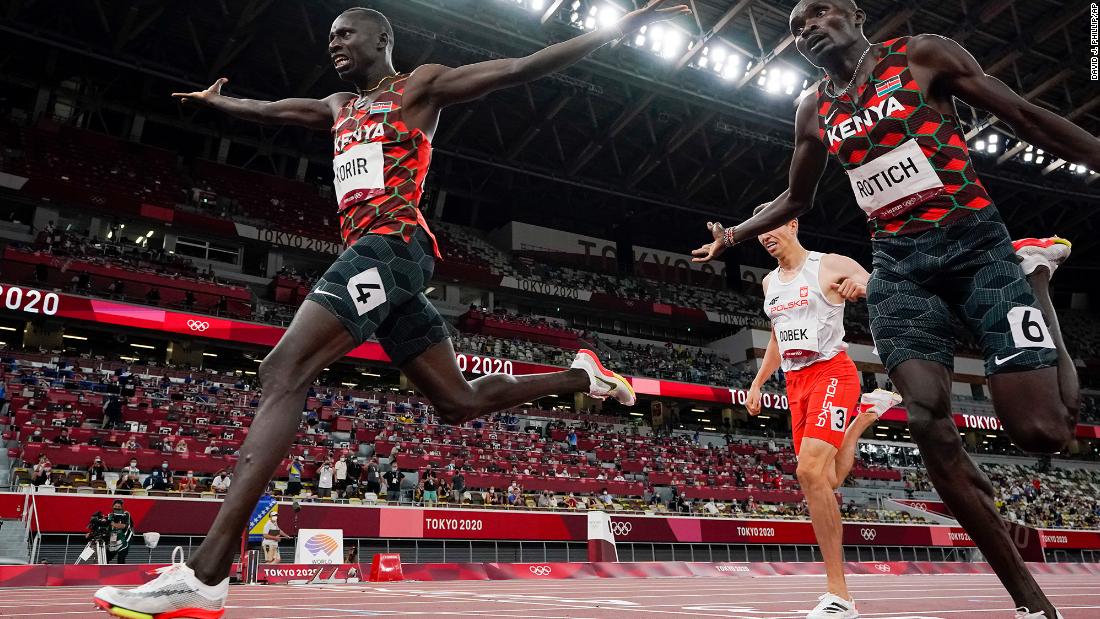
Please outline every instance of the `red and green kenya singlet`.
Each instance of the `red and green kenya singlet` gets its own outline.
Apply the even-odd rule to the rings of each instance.
[[[399,235],[408,243],[419,226],[431,237],[436,256],[440,257],[438,245],[418,207],[431,158],[432,148],[428,138],[420,129],[410,129],[402,119],[402,101],[408,75],[398,75],[393,79],[387,78],[388,85],[372,101],[362,97],[353,98],[342,107],[332,129],[334,144],[334,179],[340,219],[340,233],[346,245],[351,246],[364,234]]]
[[[956,117],[944,115],[928,104],[909,67],[906,50],[910,38],[902,37],[883,43],[887,54],[876,64],[869,81],[853,96],[848,92],[835,100],[825,93],[826,80],[817,87],[819,135],[829,152],[837,157],[849,177],[857,202],[867,215],[872,236],[878,238],[913,233],[942,226],[991,205],[992,201],[979,179],[969,156],[964,133]]]

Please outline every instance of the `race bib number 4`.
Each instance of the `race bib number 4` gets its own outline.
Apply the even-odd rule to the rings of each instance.
[[[378,194],[385,187],[384,174],[384,160],[382,144],[377,142],[358,144],[334,158],[333,165],[336,194],[341,205],[366,199]]]
[[[868,163],[847,171],[857,202],[869,219],[889,219],[897,217],[917,206],[943,193],[945,189],[942,182],[915,140],[911,139]]]

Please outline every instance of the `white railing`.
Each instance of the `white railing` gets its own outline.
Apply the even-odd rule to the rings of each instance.
[[[31,565],[37,563],[38,556],[42,538],[37,510],[36,498],[33,492],[29,491],[25,494],[24,506],[21,521],[24,528],[24,545],[29,547],[28,561]]]

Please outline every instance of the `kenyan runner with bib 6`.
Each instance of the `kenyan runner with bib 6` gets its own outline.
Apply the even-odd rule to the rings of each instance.
[[[1027,239],[1014,245],[969,156],[965,135],[954,106],[954,97],[990,112],[1014,129],[1021,140],[1092,169],[1100,169],[1100,141],[1073,123],[1031,103],[989,74],[956,41],[937,35],[917,35],[871,44],[862,31],[867,15],[851,0],[801,0],[790,15],[790,28],[799,52],[828,75],[813,95],[803,98],[796,113],[795,145],[787,188],[765,209],[732,229],[709,223],[712,241],[693,252],[696,261],[709,261],[730,246],[773,229],[809,211],[830,154],[836,157],[848,176],[858,205],[866,214],[872,237],[874,270],[868,286],[869,324],[881,357],[907,408],[911,433],[938,493],[967,531],[1014,600],[1020,619],[1054,619],[1058,614],[1026,567],[994,505],[992,486],[966,454],[952,417],[951,397],[954,339],[950,316],[956,315],[981,344],[995,411],[1017,447],[1032,453],[1060,452],[1073,437],[1080,401],[1077,373],[1064,344],[1049,292],[1050,277],[1069,254],[1069,243],[1061,238]]]

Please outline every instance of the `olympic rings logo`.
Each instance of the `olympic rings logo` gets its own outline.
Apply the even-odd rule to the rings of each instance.
[[[208,330],[210,327],[210,323],[205,321],[190,319],[187,322],[187,326],[193,331],[198,331],[202,332]]]
[[[611,533],[615,536],[624,536],[629,534],[632,529],[632,523],[623,521],[610,521],[609,526]]]
[[[881,572],[886,573],[891,571],[891,567],[887,564],[883,564],[879,563],[881,564],[876,564],[876,569]]]
[[[870,528],[862,528],[861,531],[861,535],[865,541],[873,541],[877,537],[877,533],[876,529]]]
[[[529,571],[533,574],[537,576],[547,576],[551,574],[552,570],[551,566],[545,565],[529,565]]]

